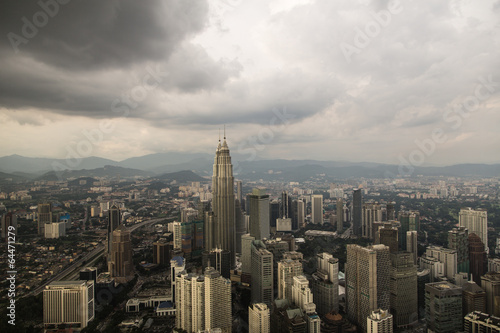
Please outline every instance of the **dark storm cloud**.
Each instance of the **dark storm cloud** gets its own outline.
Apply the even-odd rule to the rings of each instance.
[[[63,1],[69,3],[61,4],[55,0],[42,0],[40,1],[3,1],[0,10],[0,30],[3,37],[1,47],[14,53],[15,49],[54,67],[62,67],[71,70],[83,70],[118,67],[137,62],[148,60],[153,61],[166,58],[186,36],[200,31],[205,27],[208,7],[206,1],[195,1],[157,0],[147,1],[125,0],[84,0]],[[16,46],[18,40],[13,33],[26,41]],[[40,13],[52,13],[53,18],[45,14],[46,19]],[[29,28],[30,23],[35,29]]]

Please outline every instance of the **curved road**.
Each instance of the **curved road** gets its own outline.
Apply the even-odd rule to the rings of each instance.
[[[79,259],[75,261],[69,266],[46,281],[41,285],[36,288],[30,293],[27,295],[38,295],[44,289],[46,285],[50,284],[51,282],[58,281],[76,269],[81,267],[83,265],[83,261],[87,262],[90,259],[97,255],[99,257],[104,254],[105,246],[101,244],[96,247],[96,248]],[[143,227],[143,226],[165,220],[165,217],[160,219],[156,219],[148,220],[132,226],[127,228],[132,232],[139,228]]]

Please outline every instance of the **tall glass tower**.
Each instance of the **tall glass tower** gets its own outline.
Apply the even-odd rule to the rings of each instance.
[[[233,169],[229,149],[226,140],[225,133],[223,143],[219,142],[214,159],[212,183],[212,209],[214,213],[214,223],[208,226],[207,235],[210,239],[206,243],[207,251],[217,248],[231,252],[231,266],[234,266],[235,262],[236,238],[235,213],[235,203],[234,184]]]

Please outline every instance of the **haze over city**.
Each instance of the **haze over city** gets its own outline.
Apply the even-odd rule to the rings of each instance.
[[[402,1],[394,2],[370,0],[351,1],[265,0],[170,1],[67,1],[48,9],[35,2],[4,1],[0,6],[0,56],[2,60],[0,75],[0,118],[3,125],[0,134],[0,156],[15,154],[32,157],[65,158],[70,150],[79,151],[81,157],[98,156],[117,161],[136,156],[162,152],[214,152],[220,130],[226,124],[228,143],[234,154],[248,156],[248,149],[254,149],[257,158],[340,160],[397,164],[419,150],[421,154],[412,156],[422,165],[447,165],[461,163],[499,163],[500,134],[498,130],[500,99],[499,1]]]

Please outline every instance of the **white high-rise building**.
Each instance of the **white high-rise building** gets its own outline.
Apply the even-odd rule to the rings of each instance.
[[[43,312],[44,324],[47,328],[48,325],[65,325],[73,328],[80,329],[87,327],[89,322],[94,319],[95,309],[95,303],[94,299],[95,295],[94,284],[93,280],[85,281],[61,281],[53,282],[46,286],[43,292]]]
[[[45,224],[45,238],[50,239],[56,239],[60,237],[66,236],[66,223],[64,222],[52,222],[54,223],[49,223]]]
[[[312,276],[312,288],[314,295],[317,311],[319,315],[325,315],[333,310],[333,311],[338,312],[339,295],[338,278],[338,259],[327,253],[317,254],[317,271]]]
[[[474,233],[481,238],[481,240],[485,246],[488,250],[488,241],[487,230],[488,226],[487,215],[487,211],[484,209],[480,209],[474,210],[470,207],[462,208],[459,213],[459,226],[467,227],[469,234]]]
[[[407,241],[407,252],[408,252],[412,253],[412,257],[414,264],[417,264],[418,252],[418,244],[417,231],[413,230],[411,231],[407,231],[406,235]]]
[[[270,333],[270,310],[268,306],[264,303],[255,303],[249,306],[249,333]]]
[[[311,212],[311,223],[318,224],[323,224],[323,195],[312,195],[311,198],[311,205],[312,203]]]
[[[182,249],[182,235],[181,222],[176,221],[172,223],[173,227],[173,249]]]
[[[292,293],[293,277],[299,275],[303,275],[303,269],[301,261],[288,259],[282,259],[278,264],[278,299],[287,299],[292,301]]]
[[[393,333],[393,316],[387,310],[377,309],[370,314],[367,318],[367,332],[374,333]]]
[[[316,306],[313,301],[313,295],[311,290],[309,287],[309,282],[304,275],[293,276],[292,295],[292,302],[307,314],[313,314],[316,310]]]
[[[182,272],[176,278],[176,290],[175,294],[176,306],[176,327],[190,332],[209,331],[217,328],[221,329],[221,333],[231,333],[232,324],[231,301],[231,284],[230,280],[223,278],[218,271],[209,266],[205,271],[205,275],[198,275],[191,273]]]

